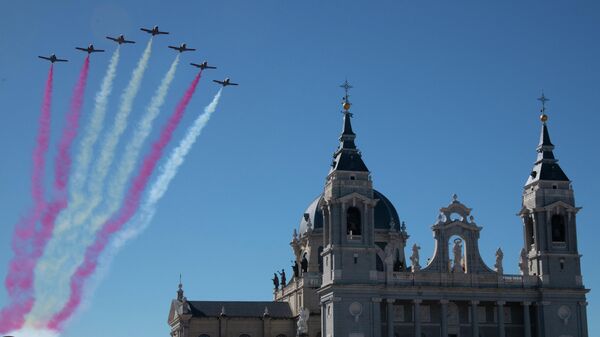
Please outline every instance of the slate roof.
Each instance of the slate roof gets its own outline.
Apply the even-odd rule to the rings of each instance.
[[[293,318],[291,308],[287,302],[253,301],[252,302],[246,301],[188,301],[192,312],[193,317],[220,317],[223,307],[225,310],[225,315],[228,317],[254,317],[259,318],[263,317],[266,307],[271,318]]]
[[[551,142],[547,125],[543,123],[540,137],[540,141],[537,148],[538,155],[532,171],[529,176],[526,185],[528,185],[534,182],[542,180],[545,181],[569,181],[569,179],[559,165],[557,160],[553,154],[554,146]]]

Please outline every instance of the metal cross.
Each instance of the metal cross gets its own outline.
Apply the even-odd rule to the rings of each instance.
[[[345,95],[344,100],[345,102],[349,102],[349,89],[353,88],[347,80],[347,78],[344,83],[341,85],[339,86],[345,90]]]
[[[544,113],[545,113],[546,109],[545,107],[545,103],[551,99],[546,98],[543,92],[541,97],[536,100],[540,100],[538,101],[542,102],[542,107],[541,112]]]

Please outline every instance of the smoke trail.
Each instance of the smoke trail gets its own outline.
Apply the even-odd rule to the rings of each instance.
[[[83,262],[78,267],[70,282],[71,293],[67,302],[59,312],[55,314],[48,324],[48,328],[55,330],[60,330],[63,324],[75,311],[81,302],[82,290],[85,283],[96,269],[98,258],[106,246],[111,236],[122,228],[125,223],[129,221],[136,211],[139,205],[141,195],[146,186],[151,175],[166,146],[172,137],[173,133],[180,122],[200,79],[202,72],[199,72],[189,87],[161,132],[159,137],[152,145],[151,151],[145,157],[139,172],[132,183],[127,193],[127,198],[116,216],[112,218],[104,224],[97,235],[93,244],[87,248]]]
[[[119,234],[116,238],[113,245],[117,249],[124,245],[128,240],[138,235],[145,229],[152,219],[155,211],[156,203],[162,198],[186,157],[197,139],[215,111],[221,96],[222,88],[214,97],[211,103],[207,106],[202,114],[198,116],[194,123],[187,131],[186,135],[181,141],[176,149],[174,149],[165,165],[161,169],[161,173],[151,187],[147,198],[141,208],[141,210],[129,227]]]
[[[82,254],[84,249],[93,239],[93,235],[103,223],[107,221],[113,213],[117,211],[123,199],[128,180],[134,168],[145,140],[151,132],[153,122],[160,112],[171,84],[174,79],[179,60],[179,55],[177,55],[161,82],[150,102],[142,119],[139,123],[118,162],[117,172],[111,175],[106,202],[99,214],[92,214],[93,209],[89,209],[89,217],[82,219],[86,222],[82,232],[65,234],[69,230],[68,226],[77,229],[83,224],[66,217],[67,224],[62,223],[63,228],[56,231],[63,234],[58,240],[53,240],[44,258],[37,268],[38,273],[43,276],[36,279],[36,290],[43,295],[44,301],[37,302],[28,320],[33,321],[40,321],[46,316],[68,296],[68,280],[75,267],[80,261],[80,255],[71,253],[65,256],[64,247],[68,242],[77,242],[76,248],[80,248]],[[100,195],[97,198],[98,203],[102,202],[104,196]],[[71,247],[72,252],[76,247]]]
[[[41,226],[34,236],[30,254],[31,263],[26,275],[27,284],[29,285],[27,289],[22,289],[23,293],[29,294],[34,300],[33,291],[34,271],[36,263],[42,255],[46,246],[52,235],[56,218],[59,213],[68,206],[68,200],[66,190],[67,177],[71,164],[71,158],[70,151],[78,130],[84,96],[89,70],[89,54],[85,60],[72,96],[69,113],[67,115],[67,122],[59,141],[57,153],[55,160],[54,193],[54,198],[51,202],[47,203],[41,218]]]
[[[119,163],[120,164],[115,175],[111,177],[111,181],[108,188],[108,207],[104,217],[100,217],[101,222],[93,221],[90,225],[93,230],[102,225],[108,218],[111,214],[117,210],[122,201],[126,184],[134,168],[142,148],[144,142],[152,130],[152,124],[158,115],[163,104],[171,83],[174,77],[177,66],[179,62],[179,55],[177,55],[171,66],[162,81],[150,103],[145,114],[133,134],[130,141],[127,145]]]
[[[209,105],[205,107],[204,112],[196,118],[193,125],[187,130],[186,134],[177,147],[171,153],[166,163],[160,167],[160,173],[158,177],[152,185],[147,196],[138,213],[118,235],[111,243],[111,245],[100,258],[99,263],[99,269],[96,273],[91,285],[85,289],[85,293],[83,297],[88,299],[102,279],[107,274],[110,264],[120,249],[128,241],[136,237],[144,231],[151,222],[154,216],[157,202],[162,198],[186,157],[205,126],[215,111],[221,96],[222,90],[219,90]]]
[[[69,189],[71,194],[71,203],[74,208],[83,202],[83,194],[82,190],[88,173],[93,153],[93,148],[102,130],[106,113],[108,103],[108,99],[112,91],[114,78],[115,80],[117,66],[120,58],[120,47],[118,47],[113,54],[99,90],[95,97],[95,103],[91,118],[81,141],[71,180],[71,185]]]
[[[118,144],[120,137],[127,127],[128,117],[132,110],[134,100],[139,90],[144,73],[147,67],[151,52],[152,43],[152,39],[150,39],[136,67],[128,84],[121,97],[120,105],[113,124],[113,128],[105,138],[100,150],[97,162],[90,177],[86,202],[76,216],[73,222],[79,224],[85,220],[93,210],[101,202],[104,182],[114,158],[116,148]]]
[[[65,227],[70,223],[74,211],[84,202],[83,189],[93,154],[93,148],[103,127],[109,98],[112,90],[120,55],[120,47],[118,47],[112,56],[98,92],[95,97],[95,103],[91,117],[81,140],[77,156],[75,160],[69,188],[69,205],[65,212],[62,212],[56,221],[55,237],[59,240],[53,239],[48,243],[46,253],[36,267],[36,274],[43,276],[36,277],[34,285],[37,297],[44,300],[36,302],[28,318],[29,323],[39,320],[40,307],[50,307],[54,304],[44,298],[50,293],[54,293],[54,288],[47,283],[55,281],[60,270],[60,264],[56,259],[67,244],[65,235],[56,237],[58,233],[63,232]]]
[[[41,215],[45,206],[43,180],[45,168],[45,156],[49,146],[51,114],[51,106],[53,87],[53,65],[51,65],[47,77],[40,117],[36,145],[33,152],[33,169],[31,181],[31,192],[34,205],[29,214],[18,222],[15,227],[15,232],[12,239],[12,248],[15,255],[9,264],[9,270],[5,281],[9,302],[0,312],[0,333],[19,328],[23,325],[25,315],[30,311],[34,301],[31,293],[21,291],[29,289],[32,285],[27,277],[28,271],[33,269],[32,261],[28,256],[30,243],[35,233],[35,226]]]

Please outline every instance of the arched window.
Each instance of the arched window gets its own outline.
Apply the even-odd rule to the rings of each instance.
[[[394,262],[393,269],[395,272],[399,272],[404,270],[404,266],[402,261],[400,259],[400,255],[398,250],[396,249]]]
[[[552,241],[555,242],[565,242],[566,240],[566,234],[564,218],[562,215],[554,214],[556,215],[553,215],[551,220],[552,232]]]
[[[376,254],[376,270],[382,272],[384,271],[384,265],[382,260],[378,254]]]
[[[347,234],[356,236],[357,235],[361,235],[361,214],[358,208],[354,207],[350,207],[347,211]]]
[[[525,225],[526,245],[527,243],[526,249],[529,250],[534,243],[535,245],[535,238],[533,228],[533,219],[529,216],[525,218]]]

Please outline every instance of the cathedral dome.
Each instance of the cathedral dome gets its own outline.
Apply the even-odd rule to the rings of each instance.
[[[383,229],[388,230],[391,222],[396,230],[400,228],[400,223],[398,215],[393,205],[384,195],[373,189],[374,198],[379,200],[375,208],[375,229]],[[321,210],[319,204],[323,198],[323,194],[321,194],[314,200],[313,200],[304,213],[300,223],[300,235],[308,230],[308,222],[309,220],[313,229],[322,229],[323,225],[323,215]]]

